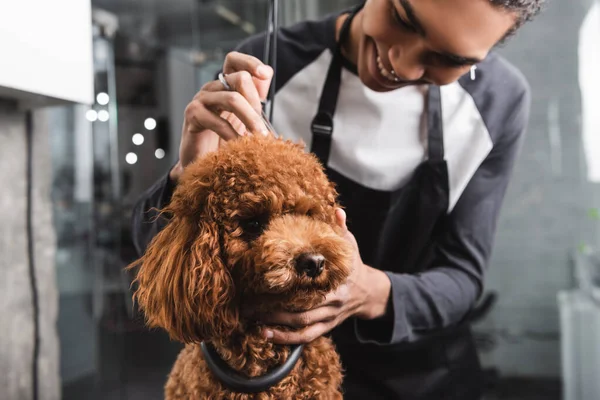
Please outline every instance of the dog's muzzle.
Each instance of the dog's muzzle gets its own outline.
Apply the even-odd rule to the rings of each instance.
[[[304,253],[297,257],[295,262],[297,271],[300,275],[305,275],[311,278],[315,278],[319,276],[323,271],[325,262],[325,258],[322,254],[308,253]]]

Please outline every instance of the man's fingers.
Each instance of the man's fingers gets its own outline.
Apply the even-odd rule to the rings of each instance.
[[[266,338],[277,344],[306,344],[329,332],[333,327],[332,323],[318,323],[297,331],[283,331],[276,329],[266,329],[263,333]]]
[[[224,77],[233,92],[234,91],[239,92],[250,104],[257,114],[261,114],[262,108],[261,99],[258,91],[252,76],[248,71],[240,71],[228,75]],[[225,89],[222,83],[218,80],[209,82],[202,88],[204,91],[219,92],[224,91]]]
[[[308,326],[324,322],[329,322],[336,318],[340,311],[334,307],[326,306],[328,307],[321,307],[308,311],[300,313],[278,312],[265,316],[261,320],[262,323],[273,325],[282,325],[294,328],[304,328]]]
[[[243,71],[250,73],[261,100],[266,99],[273,75],[273,69],[262,62],[262,61],[255,57],[237,52],[232,52],[227,54],[224,65],[223,72],[227,74]]]
[[[347,285],[343,284],[338,287],[335,291],[328,293],[322,305],[332,308],[337,309],[339,314],[339,309],[344,305],[347,300],[349,296],[349,290]]]
[[[212,130],[225,140],[230,140],[235,138],[238,136],[236,131],[227,120],[222,118],[206,108],[203,104],[197,101],[192,101],[187,107],[185,113],[185,118],[189,125],[189,130],[191,134],[208,129]]]
[[[220,113],[226,111],[234,114],[245,126],[247,131],[257,133],[268,134],[268,130],[263,121],[261,115],[257,113],[243,95],[236,91],[221,91],[217,92],[207,91],[202,91],[197,99],[208,108]]]
[[[246,127],[242,122],[235,114],[228,112],[223,112],[220,117],[228,121],[233,128],[234,128],[238,135],[243,136],[244,136],[248,133],[246,129]]]
[[[226,79],[231,79],[231,84],[235,90],[244,96],[256,112],[257,114],[261,114],[262,108],[261,99],[256,86],[250,73],[246,71],[241,71],[234,74],[226,77]]]
[[[342,230],[343,233],[346,233],[348,229],[347,230],[346,221],[346,214],[344,210],[340,208],[337,208],[335,212],[336,214],[336,220],[338,224]]]
[[[245,70],[230,73],[224,77],[230,90],[226,90],[223,83],[219,80],[216,80],[206,83],[193,99],[203,104],[208,108],[221,115],[225,112],[235,115],[236,120],[228,119],[238,132],[248,132],[264,134],[265,135],[269,134],[269,130],[262,118],[262,109],[261,96],[259,89],[256,85],[256,80],[251,73]],[[244,128],[240,127],[237,120],[244,124]]]
[[[225,60],[223,70],[224,74],[229,74],[241,71],[247,71],[257,78],[262,80],[271,79],[273,71],[270,67],[266,65],[259,59],[253,56],[234,51],[227,54]]]

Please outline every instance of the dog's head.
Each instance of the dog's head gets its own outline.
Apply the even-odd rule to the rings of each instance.
[[[337,193],[324,173],[321,165],[313,155],[305,153],[301,145],[278,139],[251,136],[229,142],[223,147],[188,166],[182,176],[170,203],[163,212],[170,218],[167,226],[154,238],[143,257],[134,264],[139,267],[135,297],[146,316],[149,325],[164,328],[176,341],[193,342],[231,335],[242,328],[240,313],[242,305],[264,311],[277,309],[300,310],[314,306],[346,279],[350,271],[351,248],[341,236],[336,221]]]

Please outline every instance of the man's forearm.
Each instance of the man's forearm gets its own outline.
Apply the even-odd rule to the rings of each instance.
[[[170,173],[165,175],[144,193],[140,197],[136,203],[132,211],[132,238],[139,256],[145,252],[147,246],[156,234],[163,228],[166,223],[165,219],[159,216],[157,210],[161,209],[170,201],[175,183],[170,177]]]
[[[391,293],[391,283],[389,278],[384,272],[368,266],[366,266],[364,276],[360,280],[359,285],[363,286],[363,290],[366,295],[363,305],[356,314],[358,318],[370,320],[383,317],[386,313]]]
[[[478,295],[477,285],[466,275],[454,269],[448,268],[439,268],[425,273],[420,276],[382,272],[391,284],[391,288],[387,293],[387,303],[382,303],[386,297],[386,289],[373,290],[373,297],[371,301],[370,318],[362,317],[357,314],[356,333],[359,341],[377,343],[382,345],[398,343],[411,343],[425,338],[430,334],[453,325],[462,320],[470,309]],[[376,278],[374,285],[383,285],[384,280]]]

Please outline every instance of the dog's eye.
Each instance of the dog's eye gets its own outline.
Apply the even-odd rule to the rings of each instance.
[[[261,221],[257,220],[251,220],[246,222],[244,228],[246,231],[253,232],[257,232],[261,230],[262,225]]]
[[[265,216],[259,216],[261,217],[256,217],[243,220],[240,224],[243,230],[243,236],[248,240],[253,240],[261,234],[265,228],[268,222],[268,218]]]

